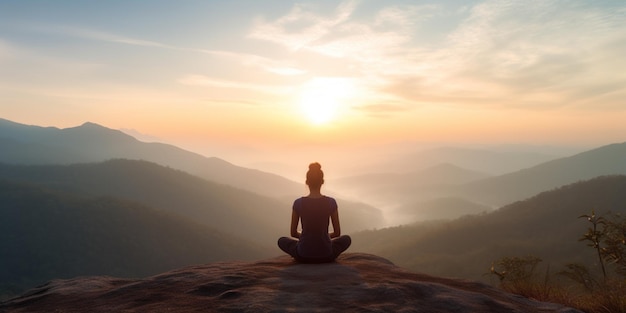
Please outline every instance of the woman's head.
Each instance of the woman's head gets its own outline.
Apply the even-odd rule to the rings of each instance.
[[[309,169],[307,173],[306,174],[306,184],[311,188],[320,188],[321,186],[324,182],[324,174],[319,163],[315,162],[310,164],[309,165]]]

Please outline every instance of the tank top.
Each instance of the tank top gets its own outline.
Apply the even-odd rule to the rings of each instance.
[[[302,197],[294,201],[293,208],[300,217],[302,228],[302,232],[299,240],[297,253],[300,257],[307,258],[325,258],[332,255],[332,244],[328,233],[329,229],[329,223],[331,214],[337,210],[337,205],[336,200],[330,197],[325,196],[318,198]]]

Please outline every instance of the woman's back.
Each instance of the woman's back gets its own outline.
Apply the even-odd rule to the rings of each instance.
[[[300,215],[302,226],[302,233],[300,239],[300,244],[298,248],[298,253],[303,257],[327,257],[332,254],[332,248],[331,241],[328,230],[330,217],[333,212],[337,210],[337,204],[334,198],[323,196],[318,198],[306,197],[299,198],[294,202],[293,209]]]
[[[279,238],[278,243],[279,248],[299,261],[315,263],[324,262],[330,262],[334,260],[351,245],[351,238],[346,235],[342,236],[340,227],[337,202],[333,198],[322,195],[320,190],[324,180],[324,174],[319,163],[309,163],[309,170],[306,175],[306,183],[309,188],[309,195],[295,200],[293,205],[290,229],[290,233],[293,238],[283,237]],[[333,232],[329,233],[329,221],[333,226]],[[301,222],[303,231],[298,231],[298,226]]]

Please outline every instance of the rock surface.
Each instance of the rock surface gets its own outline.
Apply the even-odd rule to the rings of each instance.
[[[66,280],[55,280],[34,289],[18,297],[0,304],[0,312],[568,312],[579,312],[556,304],[535,301],[507,293],[482,283],[434,277],[408,271],[394,265],[387,260],[373,255],[357,253],[348,253],[340,257],[335,263],[321,264],[297,264],[288,255],[256,262],[222,262],[183,268],[143,279],[123,279],[108,277],[82,277]]]

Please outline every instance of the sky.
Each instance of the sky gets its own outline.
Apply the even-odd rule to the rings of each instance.
[[[487,1],[376,1],[372,0],[320,1],[251,0],[207,1],[65,1],[0,1],[0,117],[25,124],[65,128],[77,126],[88,121],[167,142],[205,154],[236,153],[242,154],[270,149],[297,149],[301,147],[336,147],[414,142],[600,145],[626,140],[626,1],[567,0]]]

